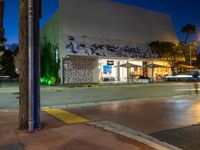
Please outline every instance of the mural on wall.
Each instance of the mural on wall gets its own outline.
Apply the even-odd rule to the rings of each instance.
[[[63,62],[63,73],[64,83],[87,83],[94,82],[93,79],[92,70],[94,66],[94,64],[93,66],[95,60],[83,58],[65,58]]]
[[[141,49],[132,45],[134,44],[131,42],[124,41],[118,40],[113,40],[98,38],[93,38],[85,36],[74,36],[66,35],[65,39],[65,43],[66,53],[69,54],[77,55],[94,56],[114,57],[122,57],[141,58],[151,58],[156,57],[156,55],[152,53],[153,52],[149,49]]]

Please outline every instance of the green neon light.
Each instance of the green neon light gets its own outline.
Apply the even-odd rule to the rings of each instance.
[[[55,84],[56,83],[52,83],[50,79],[43,77],[44,78],[40,78],[40,83],[42,84],[46,84],[50,86],[51,85]]]

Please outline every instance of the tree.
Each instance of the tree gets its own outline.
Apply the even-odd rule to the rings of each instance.
[[[14,52],[13,51],[14,56],[17,56],[19,52],[19,47],[17,46]]]
[[[193,63],[195,59],[196,61],[197,53],[197,45],[195,43],[191,42],[192,43],[187,44],[185,48],[186,52],[185,56],[186,60],[186,63],[190,65],[190,67]]]
[[[1,58],[1,65],[3,69],[2,68],[3,75],[8,76],[12,77],[10,78],[14,77],[15,73],[15,72],[14,57],[12,52],[7,50],[3,53],[3,54]]]
[[[200,68],[200,54],[197,54],[196,56],[196,60],[194,61],[194,65],[196,68]]]
[[[151,44],[150,42],[148,46],[150,47],[153,53],[158,55],[158,57],[162,57],[163,54],[162,49],[162,45],[158,40],[156,41],[152,41]]]
[[[2,61],[2,57],[5,51],[5,47],[4,46],[0,46],[0,75],[3,75],[3,70]]]
[[[3,38],[3,42],[7,42],[7,39],[5,38]]]
[[[190,24],[186,24],[186,25],[182,27],[181,32],[185,34],[185,39],[183,44],[185,45],[187,42],[189,35],[195,34],[196,33],[196,29],[194,25]]]
[[[0,46],[0,52],[4,52],[6,50],[5,47],[6,46]]]
[[[185,34],[185,39],[183,43],[182,42],[183,48],[183,55],[184,53],[185,60],[189,66],[190,64],[191,66],[190,58],[191,60],[190,55],[190,49],[188,48],[192,47],[189,45],[191,44],[187,45],[188,37],[191,35],[196,33],[196,27],[194,25],[190,24],[186,24],[186,25],[182,27],[181,32]]]
[[[153,53],[157,54],[158,57],[163,59],[167,61],[170,65],[173,75],[175,72],[175,70],[174,70],[181,58],[182,58],[183,54],[183,50],[181,45],[175,45],[174,43],[170,42],[164,42],[156,41],[152,41],[149,45],[149,46],[153,52]]]
[[[56,52],[58,48],[57,48],[56,44],[51,43],[47,38],[48,37],[44,37],[41,42],[41,81],[45,83],[52,84],[58,83],[59,81],[58,70],[59,72],[60,66],[60,62],[59,58],[58,60],[55,60],[59,57],[55,55],[58,53]],[[55,81],[52,81],[53,80]]]

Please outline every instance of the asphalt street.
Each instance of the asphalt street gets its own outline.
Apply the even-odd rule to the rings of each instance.
[[[54,86],[50,87],[42,86],[41,89],[41,107],[60,106],[66,106],[75,105],[79,106],[79,104],[93,104],[101,102],[123,101],[137,99],[144,99],[164,97],[171,97],[183,95],[185,96],[194,95],[195,91],[193,83],[162,83],[158,84],[154,84],[134,85],[109,86],[91,87],[73,87]],[[17,83],[2,83],[0,90],[0,108],[2,109],[17,108],[19,101],[19,92]]]
[[[158,84],[149,84],[131,85],[109,86],[83,87],[73,87],[55,86],[49,87],[45,86],[41,86],[41,103],[42,107],[62,107],[67,109],[65,110],[84,118],[97,125],[103,125],[103,127],[117,127],[117,130],[124,134],[130,131],[130,129],[142,132],[143,133],[148,134],[161,133],[159,132],[188,126],[200,123],[200,96],[195,94],[195,87],[194,83],[160,83]],[[19,101],[19,94],[18,85],[15,83],[3,83],[0,89],[0,109],[4,110],[7,109],[17,108]],[[67,106],[74,106],[78,107],[83,106],[84,103],[91,107],[73,108]],[[170,139],[175,135],[171,134],[170,136],[166,136]],[[173,144],[179,147],[179,144],[171,142]],[[196,138],[192,136],[191,139]]]
[[[85,118],[93,122],[98,126],[108,129],[112,127],[120,133],[123,133],[123,135],[130,134],[132,130],[136,130],[136,132],[141,132],[136,135],[143,135],[143,133],[147,134],[156,138],[163,142],[166,142],[184,150],[200,150],[200,144],[199,140],[200,136],[200,96],[190,96],[186,97],[182,97],[178,97],[158,98],[157,99],[153,98],[146,101],[139,100],[135,101],[119,102],[115,102],[96,106],[70,109],[67,109],[67,111]],[[146,138],[146,135],[142,136]],[[148,136],[147,139],[151,139]]]
[[[196,97],[192,97],[188,98],[170,98],[150,99],[147,101],[140,101],[118,102],[90,107],[67,109],[71,112],[92,121],[105,120],[119,124],[132,129],[135,129],[141,132],[148,134],[165,130],[179,128],[196,124],[200,123],[200,98]]]

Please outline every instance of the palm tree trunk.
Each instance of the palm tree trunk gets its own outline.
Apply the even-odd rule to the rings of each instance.
[[[186,44],[188,39],[189,33],[186,33],[186,36],[184,42],[184,47],[185,45]]]
[[[186,35],[183,45],[183,51],[185,59],[185,60],[187,63],[188,65],[189,63],[189,59],[187,49],[187,45],[186,45],[189,35],[189,33],[186,33]]]

